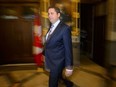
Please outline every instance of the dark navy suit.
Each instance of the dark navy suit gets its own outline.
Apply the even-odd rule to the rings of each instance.
[[[52,34],[50,38],[46,41],[45,48],[45,60],[46,66],[49,70],[50,69],[49,87],[58,87],[58,83],[57,85],[59,79],[62,79],[62,72],[65,67],[69,67],[73,65],[73,61],[72,48],[71,30],[71,28],[69,26],[62,22],[60,22]],[[71,87],[70,85],[69,87]]]

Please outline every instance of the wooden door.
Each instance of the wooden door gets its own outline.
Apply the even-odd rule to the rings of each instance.
[[[1,24],[0,33],[0,64],[7,64],[11,63],[9,64],[16,63],[28,63],[33,62],[32,49],[32,21],[30,20],[14,19],[12,20],[0,20],[0,26]]]

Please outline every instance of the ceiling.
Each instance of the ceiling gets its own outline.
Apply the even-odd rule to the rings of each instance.
[[[2,3],[37,3],[40,2],[40,0],[0,0],[0,4],[2,4]],[[95,3],[98,3],[103,1],[106,1],[106,0],[80,0],[81,3],[95,4]],[[50,0],[50,1],[57,1],[57,0]],[[59,1],[59,0],[58,1]]]
[[[6,3],[11,2],[9,3],[14,2],[20,2],[18,3],[23,2],[40,2],[40,0],[0,0],[0,3]],[[103,1],[107,1],[105,0],[80,0],[81,3],[95,3]],[[60,1],[58,0],[50,0],[53,1]],[[61,1],[62,1],[63,0],[61,0]]]
[[[0,3],[7,3],[10,2],[8,3],[16,2],[20,2],[18,3],[23,2],[40,2],[40,0],[0,0]]]
[[[107,1],[105,0],[80,0],[82,4],[83,3],[99,3],[97,2]]]

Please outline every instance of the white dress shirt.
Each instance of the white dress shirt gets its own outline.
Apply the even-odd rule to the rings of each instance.
[[[56,21],[53,25],[52,23],[53,28],[50,30],[48,32],[46,36],[46,40],[47,40],[49,32],[51,34],[52,34],[54,30],[55,30],[57,26],[60,22],[60,20]]]

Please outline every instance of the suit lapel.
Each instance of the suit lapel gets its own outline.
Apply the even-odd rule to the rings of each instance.
[[[55,34],[59,32],[57,31],[60,31],[60,28],[58,27],[60,27],[62,22],[60,22],[57,26],[55,30],[53,32],[49,38],[46,42],[47,42],[53,37],[54,37]]]

